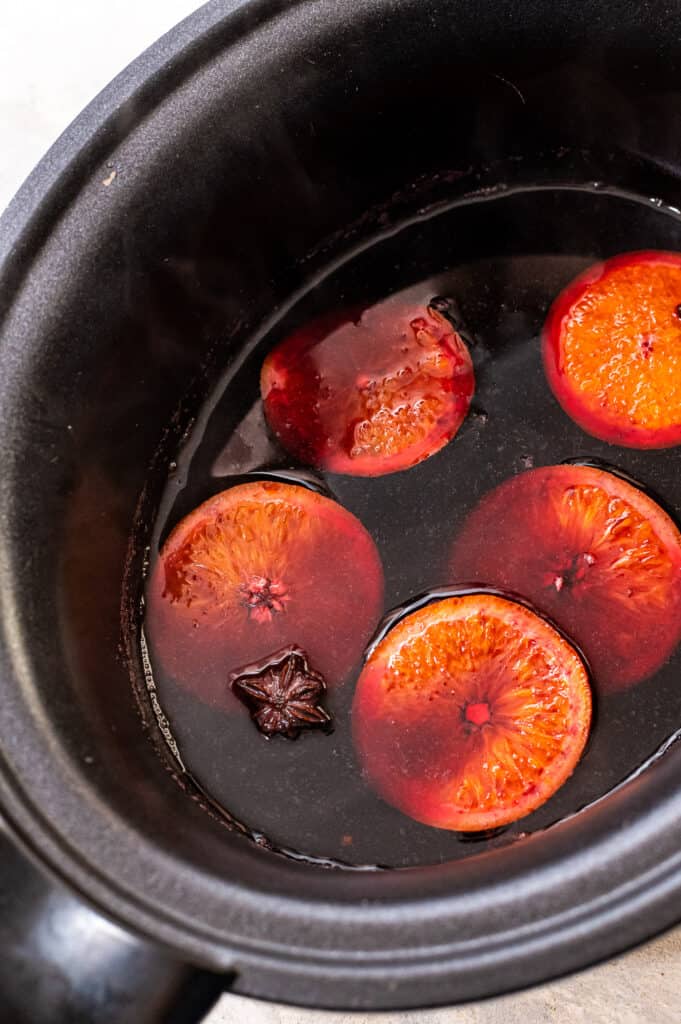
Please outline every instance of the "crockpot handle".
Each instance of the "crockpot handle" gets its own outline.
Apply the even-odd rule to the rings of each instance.
[[[0,1019],[15,1024],[198,1024],[230,982],[228,977],[194,969],[175,960],[158,947],[133,937],[85,906],[57,882],[50,881],[15,847],[0,821]]]

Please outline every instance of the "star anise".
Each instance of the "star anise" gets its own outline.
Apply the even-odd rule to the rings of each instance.
[[[231,676],[230,685],[233,692],[248,708],[252,719],[261,733],[268,738],[278,733],[294,740],[303,728],[330,727],[331,717],[320,704],[326,690],[326,684],[322,676],[310,668],[306,652],[292,645],[259,662],[247,666]]]

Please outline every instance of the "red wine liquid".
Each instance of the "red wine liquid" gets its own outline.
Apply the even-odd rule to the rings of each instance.
[[[406,606],[424,592],[453,585],[447,569],[453,537],[482,495],[522,470],[578,458],[606,461],[647,487],[674,517],[681,509],[681,476],[678,449],[646,452],[616,448],[588,437],[562,412],[549,390],[541,363],[539,333],[551,301],[575,275],[593,262],[622,251],[651,248],[681,250],[681,219],[676,211],[596,185],[591,188],[523,188],[476,196],[417,218],[382,238],[371,239],[320,279],[254,344],[252,338],[229,368],[172,464],[153,529],[151,559],[175,523],[208,497],[251,476],[271,475],[325,490],[361,520],[377,544],[386,574],[385,611]],[[654,677],[626,691],[598,700],[589,746],[571,779],[538,811],[493,835],[466,836],[417,824],[376,797],[362,777],[353,750],[349,715],[359,663],[344,685],[329,692],[326,704],[334,719],[334,733],[308,732],[295,741],[261,736],[242,707],[234,714],[211,709],[157,668],[153,648],[148,651],[159,705],[166,717],[184,769],[211,801],[257,840],[285,853],[353,866],[402,867],[456,859],[545,828],[604,796],[653,757],[681,725],[681,652],[677,651]],[[383,477],[365,478],[318,473],[292,460],[267,431],[260,402],[259,372],[266,353],[292,330],[335,309],[374,303],[399,293],[409,302],[425,304],[439,296],[469,343],[475,367],[476,392],[471,411],[453,441],[415,468]]]

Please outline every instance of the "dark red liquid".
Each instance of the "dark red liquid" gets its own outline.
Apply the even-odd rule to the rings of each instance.
[[[650,488],[673,514],[681,509],[681,476],[678,450],[648,452],[616,448],[585,435],[560,409],[545,380],[539,336],[550,303],[569,281],[592,262],[627,249],[660,248],[681,250],[681,221],[672,212],[602,190],[521,190],[464,202],[366,247],[313,287],[272,330],[232,365],[201,415],[166,484],[152,538],[152,554],[180,519],[211,495],[250,473],[280,474],[322,486],[364,524],[378,547],[385,573],[385,610],[403,605],[432,588],[448,586],[451,541],[481,497],[515,473],[577,457],[601,459],[614,464]],[[294,741],[262,738],[246,713],[217,712],[161,672],[150,652],[159,698],[187,770],[218,805],[280,849],[357,865],[408,866],[462,857],[554,823],[610,791],[654,753],[681,723],[679,650],[648,681],[598,701],[591,740],[572,777],[544,806],[499,834],[466,841],[457,834],[417,824],[376,797],[359,773],[353,749],[349,717],[358,663],[344,684],[329,692],[326,705],[334,719],[334,732],[311,731]],[[378,302],[397,293],[407,303],[427,303],[436,295],[452,299],[475,361],[476,393],[471,410],[453,441],[411,470],[374,478],[315,473],[289,456],[266,429],[260,400],[259,377],[262,363],[272,347],[299,327],[336,310]]]

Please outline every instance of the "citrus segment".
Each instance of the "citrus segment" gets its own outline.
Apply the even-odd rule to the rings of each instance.
[[[479,831],[507,824],[541,806],[571,775],[584,749],[591,718],[591,697],[587,672],[577,652],[553,627],[521,604],[487,593],[474,593],[443,599],[407,616],[388,633],[371,655],[359,679],[353,706],[353,733],[359,757],[369,781],[386,801],[424,824],[460,831]]]

